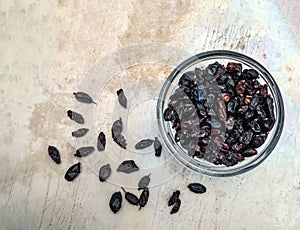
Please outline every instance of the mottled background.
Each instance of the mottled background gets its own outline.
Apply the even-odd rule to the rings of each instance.
[[[299,121],[300,114],[298,69],[299,63],[300,28],[299,5],[297,0],[288,1],[262,0],[245,1],[215,0],[157,1],[141,0],[107,1],[61,0],[55,1],[38,0],[0,1],[0,95],[1,139],[0,196],[0,229],[208,229],[300,229],[300,192]],[[108,208],[108,201],[112,193],[120,189],[116,183],[100,183],[91,167],[87,167],[91,162],[85,162],[82,174],[72,183],[67,183],[62,177],[71,164],[77,162],[72,156],[78,144],[70,135],[75,126],[66,116],[66,110],[75,106],[72,92],[78,90],[97,63],[121,48],[150,42],[161,43],[192,54],[215,49],[229,49],[248,55],[262,63],[273,75],[281,89],[285,104],[286,115],[284,131],[278,144],[271,156],[259,167],[246,174],[229,178],[209,178],[181,169],[172,179],[150,188],[151,196],[147,207],[139,211],[125,202],[116,216]],[[170,70],[170,66],[164,63],[139,67],[135,66],[126,69],[124,82],[135,82],[134,77],[139,76],[139,82],[163,82]],[[182,208],[176,215],[170,216],[166,200],[175,189],[181,189]],[[55,165],[47,155],[48,144],[57,145],[62,153],[63,160],[61,165]],[[191,181],[204,183],[208,189],[207,193],[200,195],[191,194],[185,187]],[[97,115],[98,107],[85,107],[95,112],[96,116],[94,124],[102,123],[104,129],[109,130],[110,113]],[[115,101],[107,96],[106,108],[110,108],[109,101],[115,106]],[[92,94],[99,101],[104,90]],[[109,82],[104,86],[99,84],[99,89],[109,87]],[[137,125],[135,136],[141,135]],[[99,81],[106,81],[99,72]],[[110,83],[113,91],[116,85]],[[138,192],[129,188],[130,192]]]

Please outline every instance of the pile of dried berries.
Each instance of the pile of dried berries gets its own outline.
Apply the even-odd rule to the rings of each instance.
[[[228,166],[232,166],[243,160],[246,157],[250,157],[257,154],[256,148],[260,147],[265,141],[269,132],[273,128],[275,121],[274,106],[273,99],[268,92],[268,84],[262,85],[258,80],[260,77],[257,71],[253,69],[246,69],[242,70],[242,64],[230,62],[226,67],[217,62],[207,66],[204,70],[197,68],[195,70],[184,73],[179,80],[178,85],[179,86],[171,96],[168,106],[164,112],[164,120],[172,123],[172,127],[175,131],[175,141],[179,143],[185,149],[191,157],[202,158],[217,165],[220,164]]]

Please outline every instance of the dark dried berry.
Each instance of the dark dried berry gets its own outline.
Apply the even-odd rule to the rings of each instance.
[[[119,89],[117,92],[119,103],[125,108],[127,108],[127,100],[124,93],[123,89]]]
[[[77,130],[73,132],[72,131],[72,136],[75,137],[81,137],[85,135],[89,130],[90,129],[85,128],[81,128]]]
[[[260,118],[264,120],[265,118],[266,120],[267,116],[265,109],[261,106],[263,105],[258,105],[256,108],[257,113]]]
[[[106,181],[106,179],[108,179],[111,174],[111,170],[112,172],[110,165],[111,164],[108,164],[104,165],[100,168],[99,173],[99,180],[102,182]]]
[[[123,128],[123,123],[121,118],[117,120],[113,123],[111,131],[112,131],[112,136],[114,139],[114,136],[116,136],[122,132]]]
[[[237,74],[238,76],[241,75],[242,71],[242,65],[239,63],[230,62],[228,63],[226,68],[228,72]]]
[[[217,62],[216,62],[212,64],[210,64],[208,65],[205,70],[209,75],[213,76],[217,75],[217,73],[224,67],[221,65]]]
[[[251,80],[259,78],[259,76],[258,72],[254,69],[250,69],[248,70],[246,75],[249,80]]]
[[[244,145],[240,143],[236,143],[231,146],[231,150],[233,150],[235,152],[240,152],[244,147]]]
[[[161,156],[162,146],[161,142],[159,141],[157,137],[155,137],[154,144],[155,155],[156,157],[160,157]]]
[[[252,99],[250,104],[249,108],[253,110],[253,109],[257,109],[256,108],[259,104],[259,97],[255,94]]]
[[[248,120],[252,118],[253,118],[253,117],[255,114],[254,110],[251,110],[251,109],[247,111],[244,116],[246,120]]]
[[[248,131],[244,131],[239,139],[240,143],[242,143],[246,145],[248,145],[251,141],[253,136],[253,132],[250,130],[246,130]]]
[[[257,148],[261,146],[265,141],[267,136],[266,134],[262,133],[263,134],[255,135],[254,136],[251,142],[251,146],[255,148]]]
[[[180,208],[181,204],[181,200],[179,198],[175,203],[175,204],[171,210],[170,214],[174,214],[178,212]]]
[[[246,82],[246,94],[250,96],[252,96],[254,93],[254,86],[248,82]]]
[[[49,145],[48,148],[48,154],[51,158],[56,164],[60,164],[61,162],[60,154],[56,147],[52,146]]]
[[[263,88],[262,87],[262,86],[258,80],[254,80],[253,82],[253,86],[255,90]]]
[[[274,105],[273,98],[272,98],[269,96],[267,96],[266,99],[267,110],[269,115],[271,119],[274,119],[275,118],[274,111]]]
[[[147,188],[145,188],[142,192],[139,199],[139,203],[140,207],[139,210],[147,204],[149,197],[149,189]]]
[[[179,198],[180,192],[181,191],[177,190],[174,192],[173,193],[168,202],[168,206],[174,205]]]
[[[243,133],[244,131],[244,121],[240,119],[241,120],[237,120],[235,123],[235,128],[239,133]]]
[[[111,129],[113,141],[119,145],[121,147],[125,149],[126,149],[127,144],[126,140],[122,134],[121,133],[123,129],[123,125],[121,117],[120,119],[116,120],[113,124]]]
[[[175,141],[178,142],[182,139],[180,138],[181,134],[181,130],[180,130],[176,132],[175,135]]]
[[[226,122],[226,128],[228,132],[229,130],[229,132],[233,130],[235,122],[234,117],[228,117],[227,121]]]
[[[197,193],[205,193],[206,191],[206,187],[203,185],[199,183],[190,183],[188,186],[188,187],[192,192]]]
[[[236,94],[241,96],[242,95],[246,94],[245,93],[246,87],[246,82],[245,80],[242,80],[238,81],[238,82],[236,86]]]
[[[180,79],[179,78],[179,82],[178,85],[181,86],[188,86],[193,85],[194,81],[194,79],[195,73],[192,71],[184,73]]]
[[[168,107],[168,108],[165,109],[163,116],[165,121],[170,121],[174,119],[172,111],[172,109]]]
[[[121,208],[122,204],[122,195],[120,191],[119,192],[115,192],[112,196],[109,202],[109,206],[112,211],[112,212],[116,214]]]
[[[245,157],[249,157],[253,156],[257,154],[257,150],[256,150],[252,148],[244,150],[241,154]]]
[[[275,121],[273,118],[268,118],[264,120],[261,122],[261,127],[262,127],[264,131],[269,131],[273,128]]]
[[[248,110],[249,106],[247,105],[242,105],[244,106],[240,106],[237,111],[237,113],[241,115],[245,114]]]
[[[239,103],[235,100],[230,100],[227,105],[227,113],[233,115],[235,115],[238,104]]]
[[[113,137],[113,141],[118,144],[121,148],[126,149],[127,145],[127,143],[125,137],[120,133],[118,134],[117,135]]]
[[[79,174],[81,170],[81,164],[79,161],[78,163],[73,165],[69,168],[65,174],[64,178],[68,181],[73,181]]]
[[[139,205],[139,199],[135,194],[128,192],[122,187],[121,187],[125,194],[125,198],[130,204],[135,205]]]
[[[85,146],[87,147],[82,147],[76,150],[76,154],[75,152],[74,156],[79,157],[83,157],[87,156],[93,152],[94,152],[95,148],[92,146]]]
[[[98,104],[97,103],[93,101],[93,100],[87,93],[83,92],[74,92],[73,94],[77,100],[81,102],[87,103],[91,104],[90,103]]]
[[[264,84],[262,88],[261,89],[261,94],[265,97],[269,96],[268,95],[268,84]]]
[[[238,162],[240,162],[244,160],[244,156],[242,154],[238,153],[234,153],[233,156]]]
[[[135,160],[126,160],[124,161],[118,166],[117,171],[118,172],[131,173],[139,170],[139,168],[134,161]]]
[[[151,139],[145,139],[140,141],[135,145],[135,149],[143,149],[148,147],[152,145],[154,141]]]
[[[240,133],[237,129],[237,126],[236,129],[234,129],[230,134],[230,138],[231,136],[234,140],[235,138],[235,142],[238,141],[239,137],[240,139],[240,135],[241,131]]]
[[[142,177],[138,183],[138,190],[145,189],[147,186],[148,188],[148,186],[150,182],[150,178],[151,172],[150,174],[143,177]]]
[[[259,123],[259,120],[257,119],[252,120],[249,124],[249,125],[254,132],[259,133],[262,131],[261,127]]]
[[[68,117],[72,120],[79,124],[84,124],[84,119],[81,114],[75,112],[70,110],[68,110],[67,113]]]
[[[97,143],[97,147],[98,151],[103,151],[105,150],[106,142],[106,138],[104,133],[102,132],[100,132],[99,136],[98,134]]]

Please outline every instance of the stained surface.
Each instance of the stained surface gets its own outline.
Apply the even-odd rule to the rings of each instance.
[[[286,2],[281,0],[233,1],[228,0],[146,1],[133,0],[117,1],[86,1],[80,0],[32,1],[1,1],[0,6],[0,101],[1,126],[0,139],[1,156],[0,179],[0,220],[2,229],[180,229],[188,227],[192,229],[298,229],[300,221],[299,119],[300,115],[298,67],[300,63],[299,50],[299,21],[297,0]],[[114,170],[120,162],[131,156],[134,143],[145,137],[159,135],[155,122],[155,102],[161,85],[174,66],[190,55],[212,49],[228,49],[244,53],[261,62],[272,74],[279,84],[285,102],[286,116],[283,134],[272,155],[259,167],[244,175],[227,178],[212,178],[194,174],[176,165],[164,150],[159,159],[153,157],[151,148],[135,155],[136,161],[144,170],[132,177],[124,174],[119,178],[113,174],[105,184],[99,182],[97,172],[102,164],[109,162]],[[121,116],[126,122],[124,133],[128,141],[128,149],[124,150],[114,146],[113,140],[108,140],[106,152],[110,156],[93,154],[82,161],[82,173],[71,184],[62,178],[69,166],[77,162],[73,154],[79,147],[95,143],[100,130],[109,133],[113,121]],[[112,193],[126,183],[130,192],[138,192],[131,187],[137,184],[139,178],[151,172],[151,195],[146,207],[139,212],[136,207],[125,204],[115,216],[109,209],[108,203]],[[155,55],[161,50],[147,48],[148,53],[143,53],[143,46],[115,59],[113,63],[106,63],[106,67],[120,65],[119,69],[104,72],[91,72],[95,66],[99,68],[99,64],[117,50],[133,44],[145,44],[151,42],[161,43],[186,52],[177,58],[176,53]],[[74,124],[66,115],[66,110],[79,108],[80,113],[85,115],[86,127],[91,129],[86,136],[75,140],[70,133],[83,126]],[[167,201],[170,194],[178,188],[182,193],[180,212],[170,217]],[[74,101],[73,92],[86,89],[98,105],[82,105]],[[56,165],[47,154],[47,145],[57,146],[61,154],[61,165]],[[125,89],[128,102],[127,110],[118,106],[115,91],[121,87]],[[199,182],[207,187],[206,194],[196,195],[188,191],[187,185],[192,182]],[[172,165],[162,174],[165,164]],[[91,81],[83,81],[92,75]],[[160,168],[152,172],[151,167]],[[133,65],[134,61],[141,65]],[[110,79],[102,77],[110,75]]]

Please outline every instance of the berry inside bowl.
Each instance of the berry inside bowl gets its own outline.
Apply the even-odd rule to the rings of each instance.
[[[243,173],[259,165],[271,154],[279,139],[283,128],[284,118],[284,108],[281,93],[273,77],[261,64],[249,57],[239,53],[230,51],[218,50],[201,53],[189,58],[172,71],[162,87],[157,105],[157,117],[162,138],[171,155],[189,169],[202,174],[213,176],[230,176]]]

